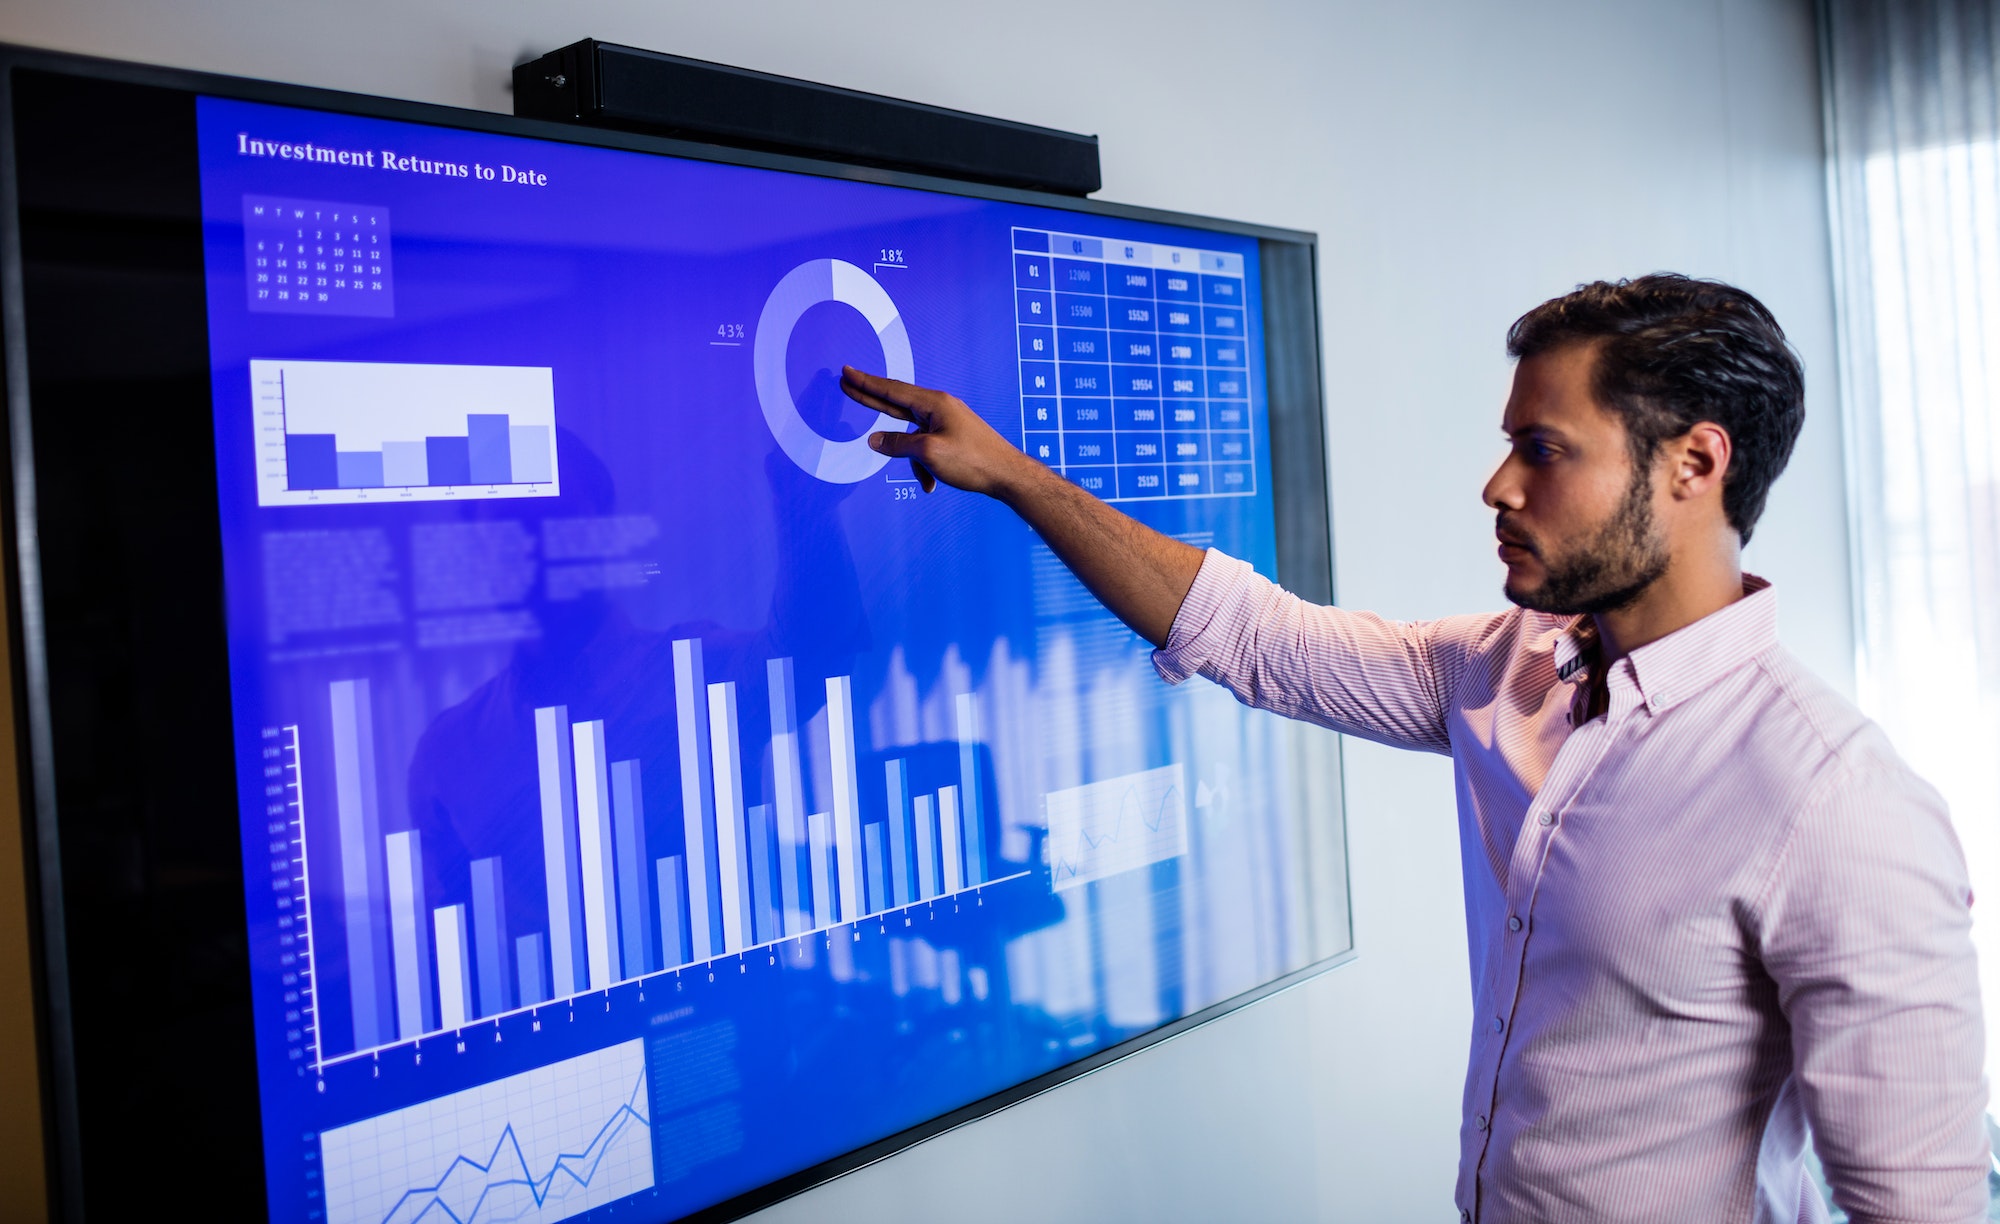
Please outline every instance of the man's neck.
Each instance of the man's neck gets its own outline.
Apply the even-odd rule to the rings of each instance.
[[[1739,600],[1743,595],[1743,577],[1735,549],[1729,549],[1727,558],[1711,557],[1690,563],[1677,556],[1667,571],[1628,606],[1594,616],[1601,646],[1601,670],[1633,651],[1701,619]]]

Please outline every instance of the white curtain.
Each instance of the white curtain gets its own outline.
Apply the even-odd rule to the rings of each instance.
[[[1912,765],[1946,795],[1971,866],[1988,1033],[1989,1083],[2000,1057],[2000,82],[2000,0],[1822,0],[1821,18],[1857,622],[1859,699]]]

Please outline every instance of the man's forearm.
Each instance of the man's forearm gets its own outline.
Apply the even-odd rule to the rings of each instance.
[[[1025,455],[1025,462],[994,489],[994,495],[1020,515],[1107,608],[1156,647],[1164,647],[1176,616],[1204,561],[1203,551],[1153,529],[1067,481]]]

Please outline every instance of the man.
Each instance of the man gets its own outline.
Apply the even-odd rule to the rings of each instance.
[[[1659,275],[1581,287],[1522,316],[1507,337],[1517,368],[1502,424],[1512,450],[1486,487],[1514,611],[1405,625],[1300,601],[1236,561],[1159,535],[1028,459],[952,396],[847,370],[849,395],[918,429],[871,435],[877,451],[911,460],[920,479],[992,495],[1015,509],[1113,612],[1156,646],[1155,666],[1170,683],[1198,673],[1230,688],[1243,702],[1385,743],[1452,754],[1455,762],[1476,1008],[1463,1108],[1457,1206],[1467,1222],[1790,1221],[1826,1218],[1803,1161],[1809,1126],[1838,1202],[1858,1221],[1972,1221],[1986,1218],[1983,1041],[1964,862],[1940,797],[1901,763],[1881,732],[1777,645],[1775,593],[1738,561],[1803,422],[1803,372],[1772,315],[1749,294],[1718,283]]]

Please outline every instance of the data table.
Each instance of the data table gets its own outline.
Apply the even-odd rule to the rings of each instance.
[[[1106,500],[1248,495],[1256,491],[1245,311],[1245,276],[1243,255],[1018,228],[1012,232],[1025,451]]]

